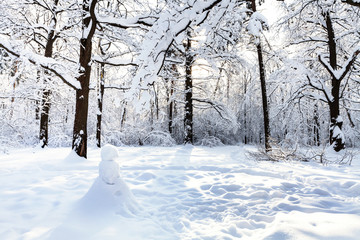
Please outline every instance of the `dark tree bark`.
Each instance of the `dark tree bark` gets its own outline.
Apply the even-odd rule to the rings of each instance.
[[[45,70],[44,75],[44,83],[45,87],[42,91],[42,94],[40,110],[40,124],[39,139],[42,148],[48,145],[48,127],[49,119],[50,105],[50,101],[51,89],[46,88],[46,84],[51,77],[49,71]],[[56,39],[55,30],[56,25],[57,21],[56,10],[59,0],[54,0],[54,4],[52,10],[52,16],[50,24],[51,24],[50,29],[48,33],[44,56],[51,58],[53,53],[53,45]]]
[[[243,104],[245,104],[244,108],[243,112],[244,110],[244,116],[243,127],[244,131],[243,129],[244,135],[244,144],[248,144],[248,134],[247,113],[247,109],[246,100],[245,103]],[[247,80],[245,76],[244,79],[244,84],[243,88],[244,92],[244,96],[246,96],[247,92]]]
[[[193,95],[192,68],[192,66],[194,58],[192,53],[191,52],[191,37],[190,30],[188,30],[187,33],[187,39],[185,45],[185,100],[185,109],[184,128],[185,134],[184,143],[187,144],[193,144],[193,98],[192,100]]]
[[[267,95],[266,87],[265,74],[265,68],[263,60],[262,47],[260,41],[259,42],[256,47],[257,47],[257,53],[258,57],[259,69],[261,88],[262,99],[263,111],[264,131],[265,152],[266,151],[267,152],[271,150],[270,139],[270,126],[269,113]],[[254,12],[256,12],[256,5],[255,0],[252,0],[252,4],[251,4],[253,13]]]
[[[90,77],[91,71],[91,67],[90,63],[92,50],[92,39],[94,35],[96,29],[95,6],[98,0],[84,0],[83,5],[82,36],[80,40],[80,54],[79,58],[80,68],[80,76],[76,79],[80,82],[81,88],[76,90],[76,104],[72,146],[73,150],[81,157],[87,157],[87,131],[88,109],[89,87]]]
[[[269,113],[267,95],[266,87],[265,74],[265,67],[263,62],[262,53],[262,48],[260,42],[257,46],[258,59],[259,63],[260,78],[261,86],[262,101],[263,109],[264,130],[265,138],[265,148],[266,152],[271,150],[270,139],[270,126]]]
[[[40,127],[39,138],[42,149],[43,148],[48,145],[48,138],[49,140],[48,133],[49,114],[50,110],[50,100],[51,90],[46,88],[45,87],[42,91],[41,107],[40,116]]]
[[[98,91],[97,103],[98,105],[97,120],[96,135],[96,139],[97,147],[101,148],[101,125],[102,121],[103,105],[103,100],[105,84],[105,65],[106,64],[102,63],[100,65],[100,72],[98,88],[99,88]]]
[[[156,116],[156,121],[160,120],[159,119],[159,99],[158,95],[159,89],[156,88],[156,84],[153,84],[154,100],[153,106],[155,109],[154,115]],[[154,121],[151,122],[154,123]]]
[[[166,97],[167,104],[168,122],[168,130],[171,135],[173,133],[173,129],[174,109],[174,101],[175,101],[173,96],[174,94],[175,83],[174,79],[175,75],[177,72],[176,66],[175,64],[171,64],[169,68],[170,73],[168,74],[172,76],[171,78],[167,77],[164,79],[167,86]]]
[[[353,6],[360,7],[360,2],[355,0],[340,0],[344,3],[345,3],[349,4]]]
[[[360,7],[360,2],[355,0],[341,0],[341,2],[349,4],[353,6]],[[276,0],[279,1],[286,1],[284,0]]]
[[[360,53],[360,49],[356,50],[350,58],[346,61],[345,65],[341,69],[341,75],[336,74],[336,70],[338,69],[337,56],[337,49],[335,34],[331,17],[329,11],[322,14],[325,19],[326,27],[326,31],[328,39],[329,63],[326,63],[326,60],[319,56],[319,61],[330,74],[331,78],[331,96],[328,96],[325,90],[321,90],[325,93],[329,107],[330,113],[330,143],[333,147],[335,151],[339,151],[345,148],[345,141],[342,130],[343,121],[340,115],[340,92],[341,83],[350,70],[354,63],[357,57]]]
[[[345,148],[345,142],[342,135],[338,133],[341,133],[343,121],[340,115],[339,98],[340,100],[340,85],[341,81],[334,76],[332,76],[331,83],[331,89],[332,99],[328,102],[330,111],[330,144],[333,144],[335,151],[339,151]],[[326,28],[328,39],[329,61],[331,66],[333,70],[337,70],[337,55],[336,48],[335,35],[329,11],[325,13]]]
[[[320,124],[319,119],[318,106],[319,105],[315,104],[314,109],[314,119],[313,117],[314,123],[313,129],[314,139],[314,143],[316,146],[320,146],[321,141],[320,140]]]
[[[39,138],[41,145],[42,149],[43,148],[48,145],[48,126],[49,120],[50,104],[50,100],[51,90],[45,87],[47,82],[50,77],[50,73],[49,72],[45,70],[44,75],[44,85],[45,85],[44,89],[42,89],[41,107],[40,114],[40,125]],[[55,36],[55,31],[54,29],[56,25],[56,14],[57,13],[53,12],[53,16],[51,22],[52,20],[54,24],[50,30],[48,34],[47,41],[45,48],[45,52],[44,56],[47,57],[52,57],[53,49],[53,45],[56,39]],[[54,7],[56,7],[58,3],[58,0],[54,0]]]
[[[127,102],[124,102],[123,106],[124,104],[123,110],[121,115],[120,128],[123,129],[126,119],[127,109],[126,110]]]
[[[105,87],[105,63],[100,61],[99,70],[98,88],[97,101],[98,110],[97,114],[96,133],[96,139],[97,147],[101,148],[101,134],[102,126],[101,128],[102,122],[103,106],[103,102]],[[106,52],[110,47],[111,44],[107,44],[107,49],[104,49],[100,40],[99,45],[99,49],[102,56],[105,56]]]
[[[170,89],[169,98],[168,102],[170,102],[169,105],[169,111],[168,109],[169,114],[168,119],[169,117],[168,124],[168,129],[170,134],[174,133],[173,132],[173,127],[174,111],[174,101],[173,97],[174,91],[174,83],[175,85],[173,78],[170,82]]]

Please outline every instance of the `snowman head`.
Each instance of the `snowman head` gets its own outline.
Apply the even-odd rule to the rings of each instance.
[[[113,145],[107,144],[101,148],[101,155],[102,161],[110,161],[114,160],[119,157],[118,151],[117,150]]]

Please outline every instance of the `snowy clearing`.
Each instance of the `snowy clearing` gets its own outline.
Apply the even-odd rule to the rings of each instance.
[[[246,157],[246,149],[255,149],[250,147],[229,146],[212,148],[204,147],[179,146],[170,148],[150,147],[119,147],[119,161],[121,176],[114,183],[106,184],[99,178],[98,168],[101,158],[99,149],[89,149],[89,160],[82,159],[73,155],[68,148],[31,149],[9,150],[0,154],[0,239],[147,239],[277,239],[359,239],[360,233],[360,156],[355,157],[352,166],[338,165],[323,166],[316,163],[289,162],[285,163],[258,162]]]

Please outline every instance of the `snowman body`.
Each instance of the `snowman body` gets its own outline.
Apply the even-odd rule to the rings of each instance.
[[[116,160],[119,157],[117,149],[113,146],[109,145],[106,145],[102,148],[101,152],[101,156],[102,160],[99,164],[99,177],[106,183],[111,185],[115,184],[116,180],[120,178],[120,170],[119,165]]]

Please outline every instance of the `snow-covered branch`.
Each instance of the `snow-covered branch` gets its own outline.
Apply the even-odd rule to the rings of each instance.
[[[357,55],[359,55],[360,51],[360,49],[356,49],[358,50],[355,50],[351,57],[345,62],[343,67],[338,70],[333,69],[331,65],[327,62],[324,56],[325,55],[319,55],[319,60],[320,62],[327,70],[332,76],[334,78],[339,81],[341,81],[346,75],[349,71],[354,62],[355,62]]]
[[[117,27],[125,29],[130,28],[140,28],[144,26],[148,26],[148,27],[152,26],[155,20],[154,21],[155,17],[146,16],[138,17],[123,19],[107,16],[106,17],[102,16],[97,16],[97,20],[99,23]]]
[[[310,86],[316,90],[317,90],[324,93],[325,97],[327,102],[331,102],[333,99],[333,98],[329,91],[324,84],[321,84],[321,86],[316,85],[307,74],[307,77],[309,85]]]
[[[115,66],[139,66],[135,63],[130,61],[127,61],[123,59],[102,59],[102,58],[98,56],[95,56],[91,59],[95,62],[108,65]]]
[[[206,99],[194,98],[193,96],[192,100],[195,101],[208,104],[220,115],[220,117],[227,121],[232,122],[234,121],[233,117],[230,116],[229,112],[228,112],[226,107],[222,104],[214,101],[210,99]]]
[[[25,59],[31,63],[42,67],[42,68],[47,70],[51,72],[61,79],[63,82],[74,89],[80,89],[81,87],[79,83],[76,79],[73,72],[69,71],[69,66],[66,66],[58,61],[54,59],[45,57],[37,54],[25,49],[20,42],[12,40],[11,42],[8,40],[0,37],[0,47],[6,50],[10,54],[21,59]]]
[[[191,6],[179,9],[171,9],[162,13],[146,35],[143,43],[142,50],[137,62],[139,63],[139,70],[133,80],[132,88],[137,91],[141,85],[146,86],[151,85],[155,80],[163,65],[166,53],[176,38],[188,28],[192,24],[196,25],[203,22],[208,15],[208,12],[223,0],[211,0],[209,1],[197,1]]]
[[[344,63],[344,67],[341,68],[338,72],[340,76],[339,80],[342,80],[346,75],[349,71],[356,59],[356,58],[360,53],[360,48],[356,50],[355,50],[351,57]]]

